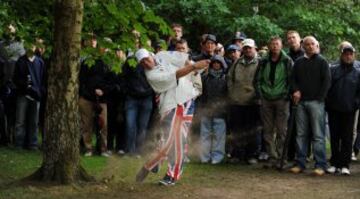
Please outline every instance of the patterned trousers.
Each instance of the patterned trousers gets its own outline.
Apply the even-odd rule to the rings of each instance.
[[[165,144],[154,154],[150,160],[145,163],[144,167],[149,171],[158,166],[166,159],[168,160],[168,166],[167,175],[171,177],[175,180],[179,179],[182,173],[182,172],[187,144],[186,140],[187,140],[188,133],[191,125],[194,111],[194,100],[190,100],[190,101],[178,106],[167,113],[162,117],[161,122],[161,130],[163,131],[164,137],[167,137]]]

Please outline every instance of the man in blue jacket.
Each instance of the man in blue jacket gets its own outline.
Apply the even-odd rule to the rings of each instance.
[[[17,62],[16,62],[13,80],[17,90],[16,112],[15,133],[15,145],[20,148],[23,147],[27,147],[30,149],[37,149],[37,137],[39,117],[40,99],[42,98],[44,91],[44,71],[45,69],[43,60],[34,54],[35,50],[35,45],[33,47],[27,50],[25,55],[19,58]],[[27,134],[28,141],[25,139]]]
[[[340,62],[331,67],[331,75],[332,77],[331,86],[327,96],[326,106],[328,113],[330,131],[331,141],[331,157],[330,162],[331,166],[326,170],[330,173],[334,173],[337,172],[343,175],[350,175],[349,165],[351,160],[353,132],[355,113],[359,106],[360,94],[360,71],[355,66],[355,50],[353,46],[349,45],[346,45],[341,48],[341,53]]]

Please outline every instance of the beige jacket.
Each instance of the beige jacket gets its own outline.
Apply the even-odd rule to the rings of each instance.
[[[260,59],[257,55],[253,60],[249,61],[245,61],[244,55],[235,62],[229,70],[227,80],[228,92],[229,98],[231,103],[235,105],[250,105],[259,104],[259,100],[256,97],[256,92],[254,83],[254,79],[257,71]]]

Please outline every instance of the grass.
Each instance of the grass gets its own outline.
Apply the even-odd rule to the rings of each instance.
[[[0,181],[6,179],[18,179],[25,176],[29,175],[41,166],[42,156],[41,151],[33,151],[18,149],[0,148]],[[93,174],[99,174],[106,165],[107,159],[103,157],[98,157],[96,156],[92,158],[82,158],[81,163],[84,167],[88,171]]]
[[[142,165],[145,159],[138,159],[131,157],[121,157],[114,155],[110,158],[96,157],[81,158],[82,164],[91,175],[95,176],[98,182],[94,183],[77,184],[62,186],[51,186],[30,184],[22,186],[4,186],[4,184],[20,179],[34,172],[41,165],[41,153],[39,152],[0,148],[0,182],[1,186],[0,199],[17,199],[74,198],[79,199],[102,198],[147,198],[151,199],[174,198],[220,198],[224,199],[231,198],[298,198],[302,199],[317,198],[360,198],[360,164],[354,164],[352,168],[353,175],[348,177],[338,176],[313,177],[308,173],[297,175],[262,169],[260,165],[252,166],[237,164],[203,165],[194,161],[186,166],[183,178],[173,187],[159,187],[156,182],[164,175],[166,165],[162,166],[161,171],[157,174],[150,174],[143,184],[134,183],[135,174]]]

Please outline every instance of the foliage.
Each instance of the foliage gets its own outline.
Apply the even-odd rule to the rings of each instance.
[[[2,0],[0,4],[0,35],[2,35],[8,25],[11,24],[15,26],[17,30],[17,36],[25,42],[25,46],[28,46],[29,43],[34,43],[36,38],[44,38],[48,41],[52,41],[52,28],[53,24],[52,9],[52,1],[46,0],[42,1],[22,0]],[[51,46],[49,46],[49,50],[51,50]]]
[[[342,40],[347,40],[353,43],[356,47],[360,45],[360,32],[358,31],[360,27],[360,2],[353,0],[326,0],[322,1],[310,0],[297,1],[279,0],[274,1],[260,0],[225,0],[221,1],[213,0],[143,0],[148,6],[170,23],[181,23],[185,29],[185,36],[193,47],[198,45],[200,35],[204,33],[214,33],[220,40],[223,44],[229,44],[236,31],[242,31],[246,33],[248,37],[254,38],[258,43],[259,46],[264,45],[271,36],[280,35],[285,39],[285,33],[289,30],[297,30],[302,36],[313,35],[320,41],[322,52],[331,59],[335,59],[338,55],[337,46]]]
[[[137,40],[139,44],[147,48],[152,48],[148,44],[148,40],[157,40],[159,36],[170,35],[170,29],[162,18],[155,15],[153,11],[145,7],[145,6],[140,0],[130,1],[96,0],[89,0],[91,1],[86,1],[84,10],[85,10],[83,31],[85,35],[83,36],[91,36],[92,33],[96,35],[100,46],[108,48],[113,52],[118,49],[120,49],[125,52],[134,50],[137,46]],[[121,69],[122,60],[117,59],[114,53],[106,53],[103,59],[108,63],[113,66],[114,70],[119,72]],[[83,52],[95,58],[98,56],[98,52],[93,52],[86,48]],[[133,33],[134,29],[138,32],[140,37]],[[104,38],[110,38],[110,41]]]
[[[138,39],[141,45],[148,48],[152,47],[146,44],[148,40],[157,40],[159,36],[169,35],[171,30],[162,18],[157,16],[139,0],[128,1],[114,0],[86,0],[84,6],[83,40],[89,39],[92,34],[96,34],[99,46],[110,49],[110,53],[102,54],[97,50],[83,47],[82,56],[87,58],[90,63],[94,63],[94,59],[101,57],[110,65],[113,66],[114,70],[119,72],[122,61],[115,56],[115,50],[121,50],[125,52],[134,50]],[[18,30],[17,34],[23,40],[28,43],[33,43],[36,37],[44,38],[47,48],[47,52],[51,51],[53,27],[53,0],[34,1],[30,0],[3,0],[0,4],[0,26],[4,27],[11,23],[15,25]],[[133,29],[139,32],[140,37],[138,38],[132,33]],[[1,35],[5,28],[0,28]],[[104,38],[106,38],[111,38],[112,42]]]
[[[185,0],[145,0],[144,2],[160,16],[161,16],[169,22],[174,23],[179,23],[185,26],[184,32],[190,44],[190,46],[197,47],[199,46],[199,38],[202,34],[206,33],[210,33],[214,34],[219,38],[227,34],[225,33],[223,28],[230,23],[228,23],[228,19],[230,19],[232,14],[228,6],[225,1],[207,0],[191,0],[193,1]]]
[[[85,0],[83,38],[87,40],[92,32],[96,34],[100,46],[108,47],[113,51],[120,49],[125,52],[135,48],[137,37],[132,33],[133,29],[140,33],[139,41],[144,47],[151,48],[145,44],[149,39],[153,41],[160,37],[165,38],[172,33],[166,22],[171,23],[175,22],[183,24],[185,28],[185,36],[192,47],[198,47],[199,36],[204,33],[214,33],[222,43],[229,44],[236,31],[242,31],[256,40],[259,46],[266,44],[267,39],[274,35],[282,35],[284,39],[286,31],[292,29],[298,30],[302,36],[313,34],[320,42],[322,50],[328,57],[334,59],[338,56],[337,45],[344,40],[349,40],[357,47],[360,43],[360,2],[353,0],[333,0],[317,1],[313,0],[293,1],[278,0],[274,1],[260,0],[224,0],[220,1],[214,0],[141,0],[128,1],[114,0]],[[53,19],[52,0],[35,1],[29,0],[3,0],[0,4],[0,28],[12,22],[18,27],[18,34],[23,40],[31,42],[35,36],[44,38],[50,52],[51,48]],[[110,65],[115,66],[115,71],[120,71],[121,62],[115,57],[114,53],[107,53],[104,58]],[[87,59],[91,62],[100,55],[98,51],[84,48],[82,55],[91,59]],[[106,42],[105,37],[111,38],[113,42]],[[1,28],[0,34],[5,30]]]

